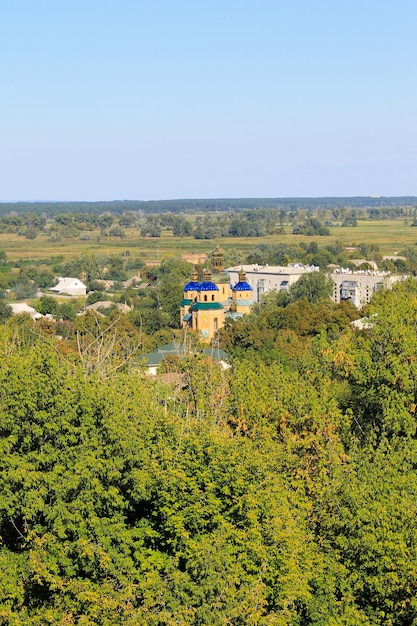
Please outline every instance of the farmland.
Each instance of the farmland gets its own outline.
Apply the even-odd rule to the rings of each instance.
[[[47,234],[41,234],[31,241],[15,233],[0,233],[0,249],[4,250],[11,261],[24,260],[38,260],[60,256],[66,259],[83,254],[112,255],[128,254],[140,258],[145,262],[157,262],[169,255],[179,257],[182,253],[207,252],[213,248],[219,239],[196,239],[192,237],[174,237],[171,230],[162,229],[160,237],[142,237],[138,228],[128,228],[124,230],[125,237],[101,237],[99,230],[89,232],[89,240],[82,240],[78,237],[66,238],[56,241]],[[358,220],[356,228],[349,228],[337,226],[329,228],[331,234],[325,237],[314,237],[292,234],[292,225],[284,225],[281,233],[256,237],[222,237],[221,245],[230,261],[237,257],[238,262],[249,254],[256,245],[263,244],[273,245],[309,243],[314,240],[321,246],[338,242],[347,247],[354,247],[361,244],[377,244],[382,255],[394,255],[405,248],[415,245],[417,241],[417,230],[402,219],[394,220]]]

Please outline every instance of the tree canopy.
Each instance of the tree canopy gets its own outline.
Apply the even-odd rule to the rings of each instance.
[[[171,385],[146,376],[127,357],[125,339],[136,336],[128,320],[109,317],[99,323],[94,317],[77,318],[78,344],[45,332],[27,317],[7,320],[0,329],[0,622],[18,625],[73,624],[216,625],[232,624],[298,626],[404,626],[417,623],[417,605],[416,352],[417,287],[413,279],[377,295],[367,311],[369,325],[360,331],[352,327],[349,303],[297,300],[282,306],[270,298],[255,313],[230,326],[231,368],[224,369],[207,355],[186,355],[175,364],[177,380]]]

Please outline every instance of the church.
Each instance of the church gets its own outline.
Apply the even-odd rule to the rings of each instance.
[[[212,268],[204,270],[203,280],[199,283],[197,272],[193,272],[188,283],[184,286],[184,294],[181,303],[181,328],[188,328],[199,332],[203,341],[210,342],[218,331],[224,326],[227,319],[235,319],[249,312],[254,301],[252,288],[246,280],[246,276],[243,270],[239,272],[237,282],[233,285],[230,281],[230,277],[224,268],[224,254],[218,245],[211,255],[212,259]]]

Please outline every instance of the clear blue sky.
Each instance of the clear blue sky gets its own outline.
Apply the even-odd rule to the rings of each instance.
[[[417,195],[417,0],[210,0],[2,0],[0,14],[0,201],[39,200],[85,200],[241,197],[392,195]]]

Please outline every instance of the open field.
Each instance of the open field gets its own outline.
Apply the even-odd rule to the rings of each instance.
[[[77,239],[64,239],[52,242],[48,236],[42,234],[32,241],[21,236],[9,233],[0,234],[0,249],[5,250],[10,260],[38,260],[58,256],[70,258],[84,254],[111,255],[121,255],[127,252],[134,257],[138,257],[146,262],[157,262],[170,255],[178,257],[183,253],[202,252],[210,252],[218,242],[226,252],[226,260],[240,262],[257,245],[263,243],[271,245],[282,243],[289,244],[316,241],[320,247],[339,241],[348,246],[370,243],[378,244],[382,255],[393,255],[407,247],[416,245],[417,239],[417,228],[405,224],[403,220],[385,220],[381,221],[358,221],[358,226],[350,228],[336,227],[330,228],[331,235],[323,237],[310,237],[292,234],[292,226],[285,226],[285,233],[257,238],[222,238],[218,240],[199,240],[188,237],[173,237],[171,232],[163,231],[160,238],[141,237],[137,229],[126,229],[126,238],[99,237],[99,231],[90,233],[90,240],[84,241]]]

